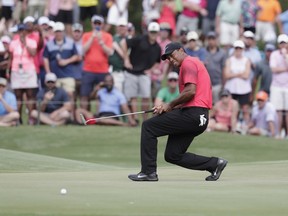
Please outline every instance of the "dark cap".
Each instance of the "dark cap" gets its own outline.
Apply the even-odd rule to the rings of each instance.
[[[225,89],[223,89],[220,94],[220,97],[227,96],[231,95],[230,94],[229,90]]]
[[[189,29],[185,26],[183,27],[182,27],[180,31],[180,35],[186,35],[189,31]]]
[[[206,38],[216,38],[217,36],[216,32],[212,31],[211,31],[209,32],[208,32],[206,36],[208,37]]]
[[[161,57],[162,60],[166,60],[169,55],[173,53],[173,51],[178,50],[181,48],[183,48],[181,44],[177,42],[172,42],[170,43],[165,46],[165,50],[163,55]]]
[[[20,25],[19,23],[17,27],[18,31],[25,30],[27,29],[27,26],[26,25],[21,23]]]
[[[265,46],[264,50],[267,51],[274,51],[276,49],[274,45],[273,44],[267,43]]]

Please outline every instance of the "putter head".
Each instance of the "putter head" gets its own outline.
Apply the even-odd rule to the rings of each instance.
[[[80,114],[80,116],[81,120],[84,125],[87,125],[85,118],[83,114]]]

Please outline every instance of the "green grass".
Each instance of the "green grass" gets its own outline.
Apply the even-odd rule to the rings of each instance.
[[[263,137],[257,137],[234,135],[222,133],[206,133],[196,138],[188,150],[209,156],[215,155],[228,159],[229,163],[218,182],[204,182],[207,172],[192,171],[168,164],[163,159],[166,137],[159,138],[158,161],[158,172],[160,181],[155,183],[146,182],[142,183],[128,181],[127,174],[139,171],[139,146],[140,128],[132,128],[80,126],[54,127],[43,126],[39,127],[22,126],[13,128],[0,128],[0,215],[11,216],[51,215],[60,216],[64,215],[123,216],[144,216],[148,215],[157,216],[187,216],[194,215],[198,216],[249,215],[254,216],[273,215],[287,215],[288,205],[288,174],[287,170],[288,162],[288,142],[284,140],[275,140]],[[60,188],[67,188],[67,195],[60,195]]]

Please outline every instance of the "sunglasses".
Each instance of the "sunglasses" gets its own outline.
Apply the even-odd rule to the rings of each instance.
[[[94,25],[101,25],[102,23],[98,21],[93,22]]]
[[[49,83],[53,83],[54,84],[56,82],[52,81],[47,81],[48,85]]]
[[[167,81],[172,82],[177,82],[179,80],[175,79],[170,79]]]

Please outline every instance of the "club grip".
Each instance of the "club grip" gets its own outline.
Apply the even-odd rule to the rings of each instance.
[[[149,113],[154,112],[154,109],[150,109],[152,110],[148,110],[143,113]]]

